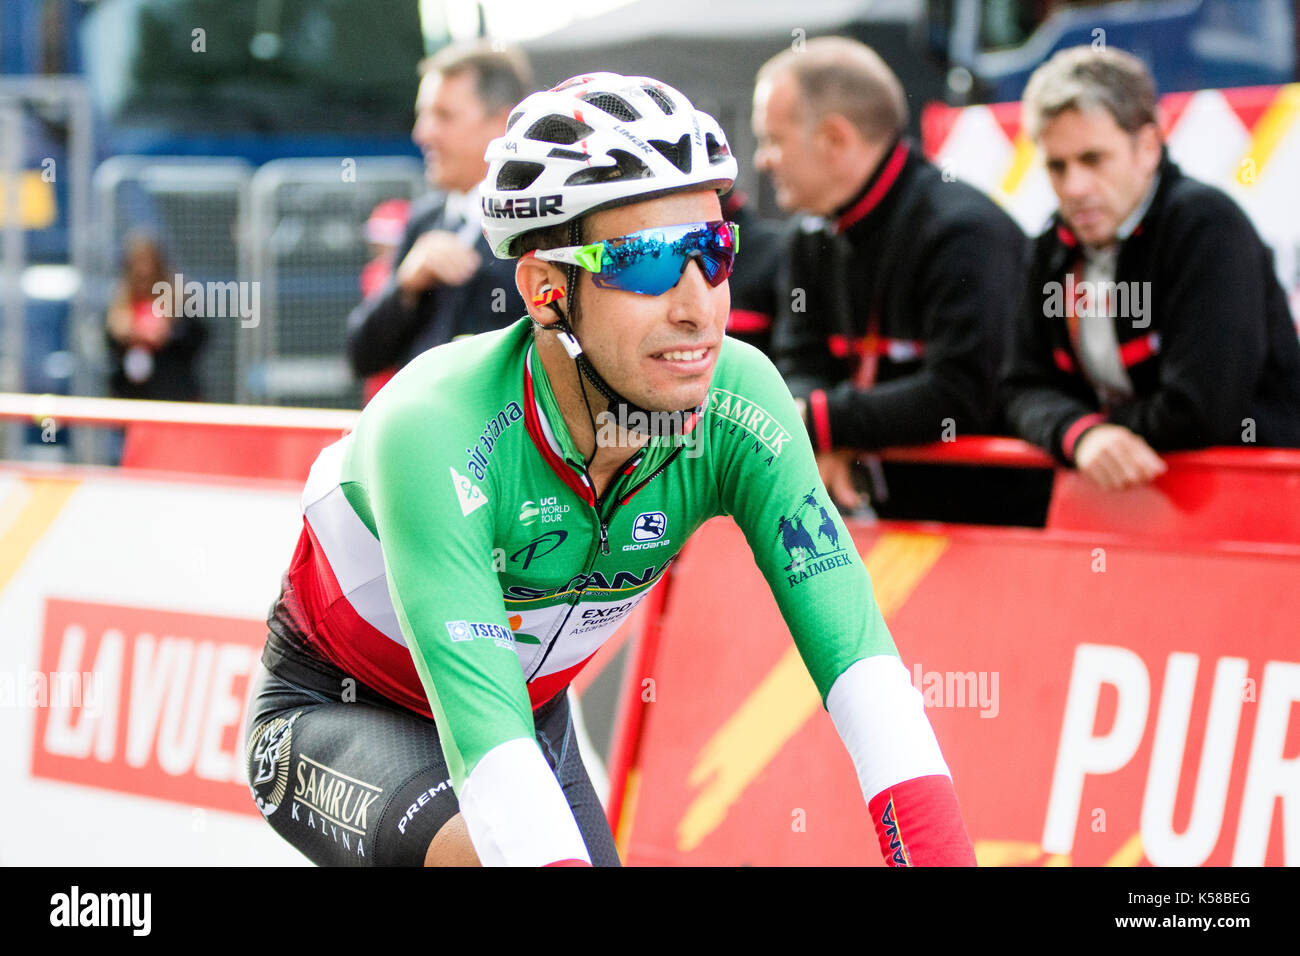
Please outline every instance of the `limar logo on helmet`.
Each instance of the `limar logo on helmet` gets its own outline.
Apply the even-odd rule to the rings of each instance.
[[[537,218],[552,214],[563,213],[562,204],[563,195],[546,195],[538,197],[522,197],[503,200],[487,196],[483,197],[481,203],[483,215],[495,218]]]

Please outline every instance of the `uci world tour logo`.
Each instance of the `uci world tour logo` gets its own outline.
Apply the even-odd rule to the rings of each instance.
[[[827,509],[818,502],[814,488],[804,496],[799,506],[791,516],[781,516],[778,523],[778,533],[792,562],[783,569],[792,572],[788,577],[788,586],[793,587],[822,572],[849,565],[851,560],[845,549],[839,546],[839,528]],[[812,532],[802,519],[807,509],[810,522],[820,519],[820,523]],[[816,543],[819,538],[829,543],[829,549],[819,552]]]

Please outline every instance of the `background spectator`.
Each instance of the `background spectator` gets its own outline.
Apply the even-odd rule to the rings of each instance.
[[[1157,121],[1155,84],[1140,59],[1112,48],[1079,47],[1060,52],[1033,74],[1023,100],[1025,127],[1041,146],[1059,208],[1050,227],[1038,237],[1005,381],[1008,417],[1019,433],[1107,489],[1148,482],[1166,469],[1157,451],[1243,443],[1300,447],[1300,344],[1268,250],[1241,209],[1224,192],[1184,176],[1168,156]]]
[[[392,275],[396,250],[401,243],[410,214],[410,202],[403,199],[390,199],[379,203],[372,211],[365,225],[365,235],[371,258],[363,269],[360,278],[360,287],[363,298],[368,298],[382,288]],[[366,376],[363,386],[363,404],[367,403],[373,396],[396,372],[394,367]]]
[[[194,401],[201,398],[196,366],[205,331],[198,317],[185,316],[175,305],[183,302],[179,289],[171,290],[174,280],[155,239],[138,233],[127,240],[122,276],[107,314],[106,336],[111,362],[109,389],[112,397],[182,401]],[[171,292],[160,295],[159,285],[166,285]]]
[[[416,201],[394,261],[399,263],[394,275],[355,309],[348,319],[348,354],[355,375],[365,376],[400,367],[421,352],[462,335],[488,331],[513,322],[527,311],[515,287],[513,263],[495,258],[482,235],[478,188],[488,168],[483,156],[489,141],[505,132],[509,109],[531,91],[531,75],[523,54],[482,44],[449,46],[422,63],[412,138],[424,154],[428,181],[439,190]]]
[[[907,121],[906,97],[896,76],[870,47],[843,37],[810,39],[803,52],[784,51],[758,71],[752,120],[759,144],[755,165],[772,177],[781,206],[817,216],[794,234],[772,339],[773,357],[797,398],[805,400],[807,421],[826,486],[841,505],[855,507],[861,503],[851,475],[860,450],[921,443],[994,430],[997,375],[1015,305],[1007,291],[1020,287],[1026,244],[1020,228],[986,196],[964,183],[948,181],[903,134]],[[970,518],[970,505],[988,506],[990,495],[967,470],[909,465],[878,469],[873,497],[882,516]]]
[[[787,251],[790,230],[787,225],[760,219],[744,192],[734,189],[722,197],[723,215],[740,226],[740,247],[743,254],[737,255],[730,279],[731,307],[726,330],[727,335],[746,342],[769,354],[772,322],[777,307],[778,279]]]

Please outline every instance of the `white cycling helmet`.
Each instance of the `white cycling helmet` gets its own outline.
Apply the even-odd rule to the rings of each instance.
[[[505,134],[491,141],[484,155],[490,166],[481,193],[483,231],[497,258],[517,257],[516,240],[527,232],[565,223],[597,210],[692,188],[713,188],[723,192],[732,186],[739,170],[720,126],[712,116],[696,109],[681,92],[657,80],[602,72],[573,77],[552,89],[527,96],[511,113]]]

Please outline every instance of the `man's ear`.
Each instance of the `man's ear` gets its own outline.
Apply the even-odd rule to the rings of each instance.
[[[552,263],[541,260],[530,253],[518,259],[516,266],[516,282],[517,288],[527,307],[529,315],[538,323],[549,326],[560,319],[547,303],[561,300],[565,293],[563,273]]]
[[[1136,133],[1138,154],[1143,167],[1152,173],[1159,166],[1163,143],[1159,128],[1155,123],[1148,123],[1140,128]]]

